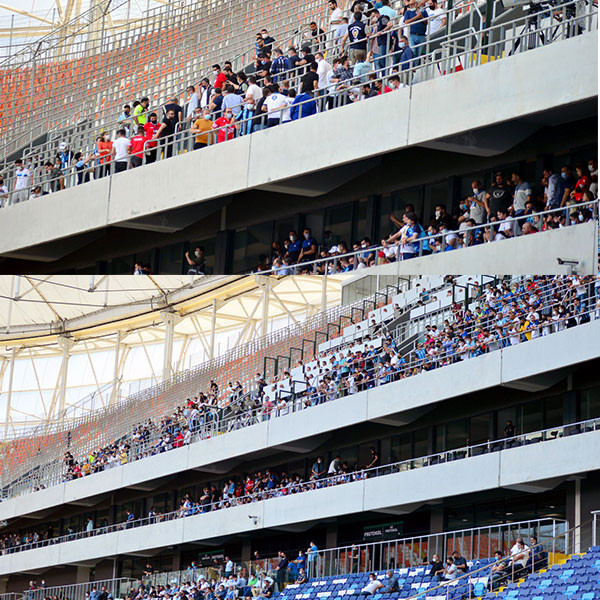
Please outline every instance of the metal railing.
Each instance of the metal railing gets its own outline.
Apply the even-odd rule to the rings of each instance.
[[[347,305],[332,307],[301,322],[294,323],[235,347],[223,354],[192,368],[177,373],[160,383],[122,399],[102,412],[88,415],[68,424],[56,422],[44,429],[43,436],[28,436],[26,448],[21,451],[18,440],[4,444],[0,449],[0,480],[2,484],[1,499],[24,493],[30,493],[34,487],[44,484],[34,473],[44,469],[47,463],[54,463],[69,449],[74,456],[82,457],[123,437],[142,422],[142,416],[158,420],[173,409],[186,397],[193,397],[200,390],[207,390],[211,379],[215,379],[222,390],[228,381],[238,379],[247,385],[258,371],[264,371],[263,354],[276,352],[276,348],[301,347],[300,358],[313,357],[310,349],[303,349],[301,340],[316,335],[316,331],[326,331],[325,335],[328,340],[330,335],[329,324],[339,322],[343,319],[352,324],[354,310],[363,306],[365,302],[378,302],[381,293]],[[413,280],[404,280],[400,285],[408,289],[418,281],[418,277]],[[48,481],[61,482],[60,475],[54,474]],[[19,485],[14,489],[10,485],[21,477]]]
[[[273,395],[263,391],[263,396],[247,393],[243,398],[247,401],[227,410],[215,409],[203,419],[187,423],[190,433],[189,439],[184,443],[162,445],[164,431],[154,431],[145,439],[135,442],[130,439],[126,462],[142,459],[152,455],[243,428],[274,418],[290,414],[370,388],[394,382],[422,371],[441,367],[513,344],[516,336],[519,343],[542,336],[542,325],[532,326],[517,332],[509,331],[504,335],[495,337],[484,346],[474,345],[465,349],[448,349],[433,355],[418,350],[419,340],[413,337],[424,324],[439,323],[452,314],[454,303],[449,303],[401,325],[394,331],[396,350],[405,358],[396,368],[383,368],[379,365],[364,370],[364,377],[360,385],[355,385],[345,378],[332,388],[327,385],[321,373],[316,381],[296,381],[290,378],[289,386]],[[65,480],[64,467],[57,461],[38,471],[33,479],[28,478],[15,482],[5,490],[7,497],[31,492],[33,487],[55,485]],[[578,315],[568,315],[544,326],[550,334],[563,330],[572,318],[578,322],[600,318],[595,303],[595,288],[590,284],[586,299],[588,306]],[[465,334],[475,337],[476,330],[481,328],[477,322],[465,328]],[[548,302],[548,298],[543,298],[547,303],[540,310],[549,313],[560,303]],[[568,289],[568,279],[563,285],[551,288],[562,296]],[[374,361],[387,350],[371,352],[370,356]],[[343,347],[334,349],[334,353],[343,352]],[[407,338],[412,338],[402,346],[398,345]],[[548,296],[547,290],[541,289],[542,295]],[[478,298],[469,298],[472,303]],[[355,340],[346,347],[351,348]]]
[[[466,459],[494,452],[500,452],[528,445],[547,442],[599,430],[600,426],[600,418],[595,418],[495,440],[489,440],[483,443],[465,446],[367,469],[324,477],[285,486],[284,496],[364,481],[369,479]],[[9,554],[41,548],[72,541],[92,538],[101,535],[109,534],[195,516],[279,497],[281,490],[276,489],[233,498],[223,499],[215,502],[183,504],[178,510],[141,518],[130,518],[125,522],[95,528],[89,531],[77,532],[48,539],[29,542],[3,549],[2,554]]]
[[[129,578],[116,578],[82,583],[53,586],[40,587],[24,590],[23,595],[23,600],[44,600],[48,598],[56,597],[62,600],[88,600],[90,592],[94,590],[100,591],[104,588],[115,600],[125,597],[127,592],[136,585],[136,580]]]
[[[592,3],[587,4],[585,11],[573,17],[569,16],[578,0],[572,0],[558,6],[543,10],[537,15],[534,28],[528,28],[532,17],[522,17],[507,23],[475,31],[448,32],[436,42],[441,46],[423,57],[419,55],[403,62],[400,51],[377,57],[372,64],[385,64],[383,69],[373,71],[376,76],[371,84],[379,83],[385,87],[391,65],[397,64],[401,83],[409,86],[438,77],[444,76],[519,52],[523,52],[542,45],[540,39],[545,39],[544,44],[552,43],[597,28],[597,7]],[[335,90],[328,86],[315,90],[315,98],[298,103],[295,108],[312,111],[315,102],[322,111],[326,103],[335,108],[344,106],[361,97],[360,86],[367,76],[363,76],[338,83]],[[233,124],[215,128],[208,138],[209,145],[215,140],[221,144],[243,134],[251,134],[265,126],[264,120],[270,116],[266,113],[236,120]],[[193,143],[198,134],[185,130],[160,139],[158,149],[150,157],[152,161],[165,159],[186,151]],[[41,184],[52,188],[76,185],[82,172],[70,164],[58,177],[46,179]],[[90,178],[98,175],[97,158],[93,158],[95,136],[88,136],[87,147],[80,147],[83,153],[91,162],[84,171]],[[59,141],[54,141],[38,147],[32,151],[38,161],[45,162],[46,158],[54,157]],[[36,185],[34,180],[28,187],[26,192],[18,190],[19,201],[28,199],[30,192]],[[115,160],[100,163],[104,171],[113,174],[115,170]],[[432,43],[428,40],[413,49],[417,53],[426,52]],[[9,203],[13,203],[14,190],[11,189]],[[148,154],[144,152],[142,158],[145,163],[148,159]],[[477,14],[473,9],[468,15]],[[278,125],[286,125],[280,119]],[[532,47],[531,35],[535,43]]]
[[[496,551],[502,551],[518,537],[529,539],[532,535],[538,537],[541,543],[546,543],[569,529],[568,524],[564,519],[541,518],[522,521],[415,536],[368,543],[360,543],[333,548],[329,548],[315,552],[311,569],[311,577],[317,578],[420,566],[427,563],[429,557],[436,553],[441,556],[447,556],[457,549],[467,561],[492,557]],[[268,559],[250,561],[248,568],[251,573],[264,572],[272,576],[279,560],[279,556]],[[293,560],[293,552],[287,551],[288,557]]]

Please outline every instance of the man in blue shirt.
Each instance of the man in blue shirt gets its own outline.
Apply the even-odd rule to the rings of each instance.
[[[296,231],[292,230],[289,235],[290,243],[288,247],[287,252],[285,258],[289,260],[289,264],[297,264],[298,260],[302,247],[302,243],[297,236]]]
[[[312,92],[298,94],[292,104],[290,110],[290,116],[292,120],[295,120],[316,114],[317,110],[317,106],[316,102],[312,97]]]
[[[305,262],[313,260],[317,258],[317,247],[318,245],[316,241],[312,236],[311,229],[306,227],[303,232],[304,238],[301,245],[301,251],[297,262]]]
[[[394,54],[393,60],[394,64],[401,64],[401,71],[407,71],[416,65],[414,60],[415,56],[412,49],[409,44],[409,39],[402,35],[399,40],[399,51]],[[410,82],[404,79],[403,83],[407,84]]]
[[[416,0],[408,0],[404,14],[404,25],[410,25],[410,45],[413,49],[415,56],[421,56],[424,52],[424,44],[426,40],[427,18],[427,14],[421,9],[417,8]]]
[[[366,25],[362,20],[363,16],[361,11],[354,12],[354,21],[348,25],[348,29],[342,39],[341,50],[342,56],[346,42],[349,41],[348,57],[350,61],[350,65],[353,65],[360,61],[364,61],[366,57],[367,43]]]

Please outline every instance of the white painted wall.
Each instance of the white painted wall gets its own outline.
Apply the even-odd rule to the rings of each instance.
[[[591,98],[597,97],[597,30],[587,34],[512,56],[446,77],[442,77],[372,99],[238,139],[152,165],[20,204],[3,211],[0,227],[0,254],[116,224],[143,216],[204,201],[233,193],[434,140]],[[554,65],[552,78],[547,77],[547,64]],[[523,94],[522,82],[536,94]],[[497,86],[496,81],[511,81],[513,85]],[[443,119],[431,118],[441,111],[445,114]],[[356,134],[356,123],[360,125],[360,134]],[[292,147],[295,160],[289,160]]]
[[[530,275],[537,274],[560,275],[570,274],[569,266],[559,264],[557,258],[578,261],[577,272],[583,274],[596,274],[598,267],[597,253],[598,225],[597,221],[574,226],[456,250],[373,267],[359,271],[358,277],[377,275],[412,275],[416,273],[427,275],[443,273],[461,274],[480,273],[502,276],[507,274],[518,275]]]
[[[600,430],[587,433],[489,454],[304,493],[208,513],[169,522],[156,524],[8,555],[0,557],[0,575],[101,559],[108,556],[140,552],[188,542],[195,542],[223,536],[262,529],[275,528],[364,511],[395,509],[410,511],[414,506],[443,498],[555,478],[562,478],[600,468]],[[257,517],[256,524],[250,516]]]
[[[8,519],[91,497],[121,488],[142,484],[156,478],[199,468],[210,468],[222,461],[240,459],[268,449],[274,452],[284,444],[292,445],[329,431],[372,420],[395,416],[401,419],[403,412],[476,391],[489,388],[585,361],[600,356],[600,319],[581,326],[462,362],[340,399],[303,411],[254,425],[245,429],[201,441],[191,445],[84,478],[62,484],[0,503],[0,519]]]

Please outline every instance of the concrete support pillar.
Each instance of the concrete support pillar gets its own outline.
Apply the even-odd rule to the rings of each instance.
[[[113,385],[110,398],[109,405],[113,405],[118,401],[120,384],[120,372],[119,368],[120,360],[121,338],[122,336],[121,331],[118,331],[116,336],[114,357],[113,376]]]
[[[68,365],[70,357],[70,349],[75,345],[75,341],[68,337],[64,336],[60,336],[58,339],[58,345],[62,350],[61,376],[60,381],[58,395],[58,414],[61,421],[64,421],[65,415],[66,395],[68,371]]]
[[[210,333],[209,356],[209,359],[213,359],[215,355],[215,340],[216,320],[218,307],[216,299],[213,299],[212,304],[211,326]]]
[[[439,504],[430,506],[430,534],[440,534],[444,532],[444,509],[443,505]],[[439,554],[443,558],[446,556],[446,551],[444,547],[443,535],[431,537],[428,551],[430,556],[435,552]]]
[[[179,549],[177,549],[173,551],[173,556],[172,569],[173,571],[177,571],[181,570],[181,553]]]
[[[326,531],[326,548],[333,548],[337,547],[338,543],[338,539],[337,535],[338,533],[338,529],[337,524],[328,524]]]
[[[90,581],[91,568],[84,566],[78,566],[76,574],[76,583],[86,583]]]
[[[172,375],[174,329],[177,319],[177,315],[171,312],[165,311],[161,313],[161,317],[165,325],[165,331],[164,348],[163,359],[162,382],[167,381]]]
[[[10,357],[7,395],[7,399],[5,419],[5,439],[7,439],[11,409],[12,397],[13,382],[14,370],[14,365],[16,357],[16,349],[12,347]]]
[[[250,540],[244,540],[241,551],[241,561],[247,563],[251,560],[251,548],[252,548]]]

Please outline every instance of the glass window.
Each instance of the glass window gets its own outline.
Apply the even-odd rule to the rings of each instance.
[[[427,228],[431,219],[434,214],[436,205],[441,204],[445,206],[446,210],[449,214],[453,214],[452,206],[449,206],[448,197],[448,180],[444,181],[425,185],[424,202],[421,210],[418,214],[424,227]]]
[[[548,398],[544,400],[544,428],[557,427],[563,424],[564,415],[563,404],[563,396],[553,396],[555,397]]]
[[[369,216],[369,211],[373,209],[373,204],[368,199],[364,199],[355,204],[354,230],[353,241],[359,241],[363,238],[366,237],[370,238],[371,234],[371,230]],[[371,243],[377,243],[380,241],[371,239]]]
[[[463,447],[467,444],[468,436],[468,419],[460,419],[446,424],[446,450],[451,450],[456,448]]]
[[[129,255],[124,257],[114,258],[106,262],[106,274],[133,274],[134,259],[133,255]]]
[[[395,436],[392,438],[391,451],[391,455],[394,461],[403,461],[412,458],[411,445],[411,433],[404,433]]]
[[[418,458],[430,454],[429,449],[428,433],[428,429],[420,429],[413,432],[413,457]]]
[[[181,274],[183,268],[183,272],[186,273],[188,265],[184,257],[184,252],[183,243],[173,244],[159,249],[159,266],[158,273],[163,274]],[[190,253],[193,253],[194,248],[190,248]]]
[[[241,273],[256,269],[264,260],[264,258],[270,256],[272,234],[273,232],[273,224],[270,220],[269,222],[250,226],[242,230],[238,230],[234,234],[233,249],[233,273]]]
[[[470,422],[470,431],[469,436],[470,444],[472,445],[486,442],[490,436],[490,419],[491,415],[488,413],[481,415],[471,417]]]
[[[581,391],[580,411],[581,417],[580,415],[581,420],[596,418],[600,417],[600,386],[596,386]]]
[[[510,408],[502,409],[497,412],[497,424],[496,439],[502,439],[506,436],[504,432],[508,421],[511,421],[515,429],[515,430],[519,430],[519,424],[517,418],[517,411],[515,407]]]
[[[330,244],[335,245],[343,240],[350,249],[353,241],[352,236],[352,223],[353,205],[350,203],[325,209],[324,218],[324,231],[331,231],[332,235]]]
[[[533,400],[521,406],[521,420],[520,433],[527,433],[543,429],[542,402],[541,400]]]
[[[412,204],[420,217],[422,213],[422,206],[420,194],[420,190],[417,186],[405,190],[395,191],[388,195],[382,196],[380,200],[376,200],[380,202],[380,215],[377,238],[380,239],[388,236],[399,229],[391,222],[390,217],[393,213],[398,220],[401,220],[402,213],[408,204]]]

